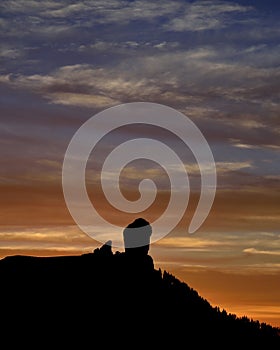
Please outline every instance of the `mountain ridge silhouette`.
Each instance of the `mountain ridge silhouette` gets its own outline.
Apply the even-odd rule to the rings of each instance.
[[[2,319],[20,325],[21,329],[26,325],[26,315],[30,316],[32,327],[44,326],[50,328],[45,320],[51,319],[52,331],[48,330],[48,337],[54,336],[63,325],[77,335],[88,337],[92,333],[98,336],[112,334],[130,338],[138,344],[142,341],[157,345],[165,345],[169,343],[176,347],[190,341],[200,344],[223,346],[224,337],[237,345],[244,341],[257,346],[263,344],[267,350],[280,344],[280,329],[259,321],[250,319],[245,316],[239,317],[213,306],[185,282],[181,281],[167,271],[155,268],[153,258],[147,254],[142,255],[116,251],[112,253],[111,240],[90,253],[72,256],[42,257],[18,255],[6,257],[0,261],[1,294],[4,305],[2,312]],[[36,334],[42,333],[41,327]]]

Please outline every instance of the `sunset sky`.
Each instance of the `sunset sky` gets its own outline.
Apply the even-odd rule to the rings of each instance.
[[[104,218],[119,226],[119,232],[136,217],[143,216],[152,223],[161,215],[168,202],[169,181],[162,168],[153,162],[143,160],[135,161],[122,171],[121,185],[126,198],[136,200],[139,196],[138,185],[142,178],[152,178],[159,188],[155,203],[145,212],[137,214],[120,213],[107,203],[98,182],[101,167],[107,154],[119,144],[132,138],[147,137],[164,141],[177,152],[189,174],[191,191],[190,202],[184,217],[169,235],[151,244],[150,253],[157,268],[165,269],[190,285],[212,304],[240,316],[245,315],[280,327],[280,60],[280,2],[271,0],[202,1],[138,0],[37,1],[29,0],[1,0],[0,86],[1,90],[0,142],[1,169],[0,174],[0,259],[10,255],[21,254],[44,256],[89,253],[102,243],[91,238],[79,228],[71,216],[65,203],[62,186],[62,164],[68,144],[79,127],[91,117],[107,108],[130,102],[152,102],[172,107],[192,120],[202,132],[213,153],[217,171],[217,188],[215,200],[208,218],[196,233],[189,234],[187,228],[197,203],[199,195],[200,173],[194,158],[175,137],[166,131],[144,125],[115,131],[105,137],[89,160],[86,177],[90,199]],[[111,233],[104,228],[104,235],[110,239]]]

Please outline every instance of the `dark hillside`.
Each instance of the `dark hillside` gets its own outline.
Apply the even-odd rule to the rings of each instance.
[[[96,337],[106,339],[106,343],[127,337],[138,344],[153,344],[161,346],[171,344],[187,348],[190,342],[197,344],[223,347],[224,341],[231,344],[248,343],[252,346],[256,345],[266,349],[279,349],[280,342],[279,329],[246,317],[240,318],[212,306],[193,289],[166,271],[155,270],[152,257],[146,254],[113,253],[109,242],[91,253],[78,256],[54,257],[39,257],[17,256],[8,257],[0,261],[1,296],[3,329],[10,325],[15,330],[21,331],[27,327],[31,333],[39,334],[49,340],[54,336],[60,338],[64,328],[68,335],[81,337],[81,341],[87,339],[94,343]]]

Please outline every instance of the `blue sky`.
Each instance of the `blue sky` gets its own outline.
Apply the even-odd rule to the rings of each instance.
[[[256,175],[250,178],[258,187],[260,175],[268,186],[274,186],[279,174],[279,79],[279,5],[274,1],[165,1],[153,2],[141,1],[46,1],[2,1],[1,6],[1,78],[2,114],[1,118],[3,151],[8,155],[23,158],[36,153],[31,145],[36,142],[39,157],[61,160],[67,141],[77,127],[91,115],[105,108],[124,102],[145,101],[162,103],[182,111],[196,123],[211,145],[217,162],[239,162],[246,173]],[[4,147],[12,138],[15,148]],[[251,163],[245,169],[244,162]]]

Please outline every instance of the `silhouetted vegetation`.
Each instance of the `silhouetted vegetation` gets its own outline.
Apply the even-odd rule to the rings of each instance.
[[[136,254],[116,251],[112,253],[111,242],[107,243],[90,253],[79,256],[43,257],[13,256],[0,260],[1,295],[2,307],[2,323],[25,332],[25,338],[33,334],[48,339],[56,337],[80,337],[81,341],[91,341],[90,347],[94,347],[95,342],[102,337],[103,348],[110,343],[122,345],[126,344],[130,348],[156,345],[189,348],[194,341],[198,349],[200,344],[230,349],[230,345],[248,344],[268,349],[276,349],[280,344],[280,330],[268,324],[244,317],[239,317],[211,305],[193,289],[168,272],[160,269],[155,269],[152,257],[147,254],[147,250]],[[66,328],[66,333],[61,331]]]

